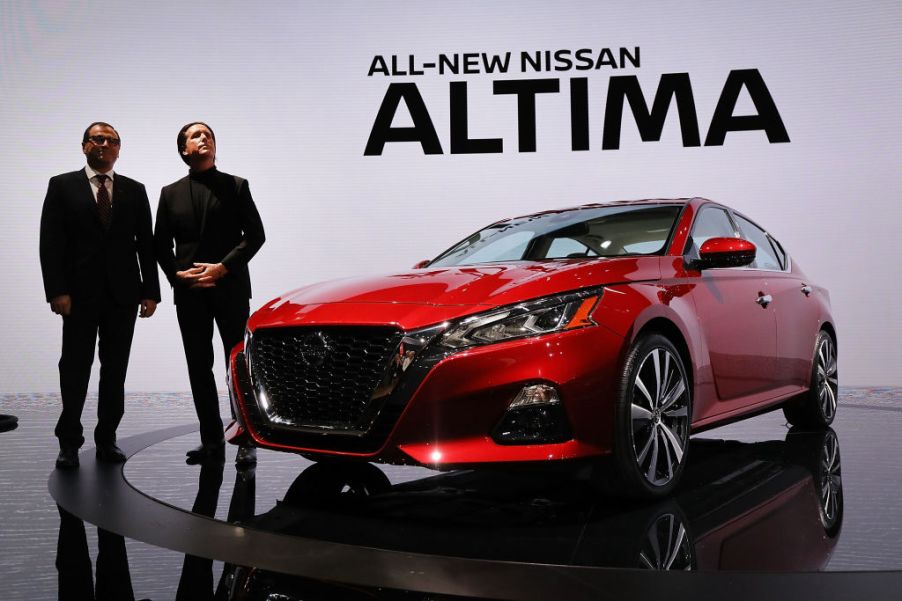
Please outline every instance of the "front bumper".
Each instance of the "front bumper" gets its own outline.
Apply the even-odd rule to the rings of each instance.
[[[500,462],[532,462],[596,456],[610,452],[618,370],[624,339],[607,328],[599,326],[472,348],[448,354],[427,347],[401,377],[369,431],[361,433],[293,431],[268,422],[260,410],[251,382],[242,344],[232,350],[230,365],[230,393],[240,431],[245,431],[259,447],[326,457],[341,457],[392,463],[414,463],[436,467],[451,467]],[[546,383],[556,387],[572,438],[561,442],[538,444],[498,444],[491,436],[517,394],[526,384]]]

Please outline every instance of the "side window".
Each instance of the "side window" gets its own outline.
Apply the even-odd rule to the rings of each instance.
[[[787,269],[788,263],[786,253],[781,244],[776,239],[769,235],[768,235],[780,264],[782,269]]]
[[[716,207],[703,207],[696,217],[689,240],[688,239],[685,253],[690,260],[697,259],[699,255],[699,249],[704,242],[711,238],[718,237],[738,237],[726,211]]]
[[[778,259],[767,233],[750,221],[739,215],[734,214],[735,218],[744,238],[752,242],[756,247],[756,257],[754,262],[748,266],[751,268],[782,271],[782,262]]]

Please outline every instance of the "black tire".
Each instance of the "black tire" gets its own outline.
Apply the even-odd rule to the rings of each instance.
[[[821,329],[816,341],[812,365],[809,390],[785,403],[782,409],[787,420],[793,426],[812,428],[827,428],[833,421],[837,410],[838,392],[838,373],[836,344],[830,334]]]
[[[626,356],[618,388],[615,411],[613,456],[598,466],[596,483],[605,493],[641,499],[657,499],[669,495],[677,485],[684,469],[687,456],[692,410],[692,393],[686,369],[678,351],[669,339],[659,334],[644,334],[635,341]]]

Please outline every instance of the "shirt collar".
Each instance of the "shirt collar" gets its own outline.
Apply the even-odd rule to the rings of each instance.
[[[85,165],[85,171],[88,178],[90,180],[97,176],[98,174],[102,174],[107,176],[112,182],[114,178],[114,172],[112,169],[104,173],[95,170],[89,165]]]

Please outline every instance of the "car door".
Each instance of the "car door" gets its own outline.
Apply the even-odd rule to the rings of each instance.
[[[696,408],[708,416],[739,408],[743,403],[741,399],[766,391],[774,386],[773,366],[776,349],[776,322],[774,313],[767,301],[769,292],[767,280],[761,271],[742,268],[714,268],[695,272],[697,279],[691,294],[696,307],[699,325],[707,347],[717,395],[716,406]],[[685,252],[687,263],[698,256],[698,250],[704,241],[713,237],[738,237],[738,233],[727,211],[719,206],[706,205],[701,208],[695,220]]]
[[[787,256],[780,246],[760,227],[743,216],[734,212],[734,220],[744,238],[755,244],[758,249],[755,262],[748,268],[766,272],[769,290],[773,300],[771,305],[776,321],[776,357],[774,371],[777,387],[805,387],[809,384],[811,364],[818,327],[817,313],[814,307],[815,300],[811,295],[811,288],[800,274],[789,269]]]

